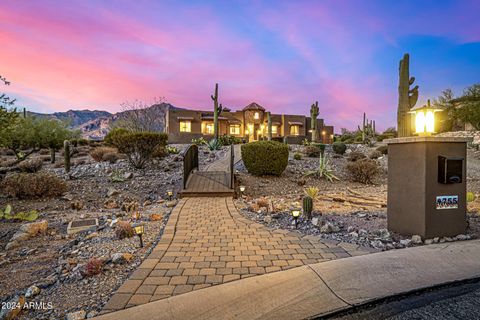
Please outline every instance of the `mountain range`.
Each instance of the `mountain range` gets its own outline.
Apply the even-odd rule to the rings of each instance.
[[[65,112],[57,112],[49,114],[43,113],[28,112],[28,115],[32,115],[38,117],[46,117],[56,119],[63,121],[68,121],[72,129],[80,130],[83,138],[93,140],[102,140],[110,130],[113,124],[117,121],[122,119],[126,119],[134,113],[139,111],[138,110],[128,110],[115,113],[110,113],[106,111],[94,110],[69,110]],[[163,131],[165,127],[167,109],[180,109],[168,103],[162,103],[160,104],[155,104],[143,110],[150,117],[154,117],[156,120],[154,129],[157,131]]]

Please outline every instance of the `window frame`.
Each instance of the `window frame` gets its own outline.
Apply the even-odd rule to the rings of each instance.
[[[190,120],[181,120],[179,123],[179,129],[181,133],[190,133],[191,131],[191,125],[192,121]]]
[[[300,126],[298,125],[291,125],[290,128],[290,135],[295,136],[299,136],[300,134]]]
[[[233,124],[229,125],[229,134],[232,135],[240,135],[241,133],[241,128],[240,124]],[[234,131],[236,132],[232,132],[232,129],[236,129]],[[237,132],[238,130],[238,134]]]

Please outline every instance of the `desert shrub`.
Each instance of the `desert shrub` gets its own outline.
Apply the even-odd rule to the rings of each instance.
[[[355,152],[351,152],[348,157],[348,161],[354,162],[359,160],[362,159],[366,158],[366,155],[364,153],[357,151],[353,151]]]
[[[315,146],[316,147],[320,150],[320,154],[323,155],[325,151],[326,147],[326,144],[320,143],[311,143],[311,146]]]
[[[11,149],[0,148],[0,155],[5,156],[15,156],[15,155],[14,151],[10,150]]]
[[[168,154],[178,154],[179,152],[178,148],[177,148],[173,146],[166,146],[165,149]]]
[[[221,145],[228,145],[237,144],[241,143],[241,139],[231,135],[224,135],[219,137],[219,141]]]
[[[3,189],[4,193],[12,197],[16,197],[20,199],[39,198],[60,196],[67,191],[67,184],[56,176],[52,174],[44,172],[37,173],[18,173],[7,176],[3,182]]]
[[[119,159],[119,154],[116,152],[109,152],[104,154],[103,153],[102,160],[105,161],[106,161],[113,164]]]
[[[159,159],[164,158],[168,153],[165,147],[165,146],[158,145],[154,150],[152,154],[152,158]]]
[[[380,152],[384,155],[387,155],[388,153],[388,146],[386,145],[381,145],[383,146],[379,146],[379,147],[375,149]]]
[[[17,164],[17,160],[13,159],[5,159],[7,160],[3,160],[0,164],[0,167],[11,167],[16,165]]]
[[[33,173],[37,172],[42,169],[43,163],[43,159],[39,158],[35,158],[35,159],[26,160],[19,163],[17,166],[22,172]]]
[[[115,231],[116,237],[120,239],[129,238],[134,236],[134,230],[130,223],[125,221],[120,221],[116,224]]]
[[[379,168],[377,163],[375,160],[369,159],[364,158],[357,161],[348,163],[346,168],[350,176],[353,181],[362,183],[367,184],[372,183],[374,178],[379,174]]]
[[[309,145],[304,148],[304,153],[309,157],[313,157],[317,158],[320,156],[321,150],[317,146],[311,145]]]
[[[337,141],[332,144],[332,148],[335,153],[338,154],[343,155],[346,151],[347,147],[345,143]]]
[[[116,153],[116,149],[115,148],[107,147],[98,147],[90,151],[90,156],[97,162],[106,161],[108,160],[104,160],[104,156],[107,154]]]
[[[198,137],[200,138],[193,138],[191,141],[191,143],[196,145],[198,146],[202,145],[207,144],[207,141],[202,137]]]
[[[85,267],[85,275],[88,276],[93,276],[99,274],[103,271],[104,262],[102,260],[95,258],[90,258],[86,264]]]
[[[269,203],[268,199],[264,198],[260,198],[256,200],[256,203],[259,208],[263,208],[262,207],[267,209],[268,211],[269,207]]]
[[[118,136],[131,133],[127,129],[119,128],[115,128],[110,131],[107,134],[104,139],[104,143],[108,146],[114,146],[114,140],[118,138]]]
[[[148,132],[136,132],[134,133],[127,133],[115,135],[112,139],[114,146],[118,148],[119,152],[125,154],[130,164],[135,168],[140,169],[144,167],[148,161],[152,159],[155,152],[158,147],[165,147],[167,143],[168,135],[164,133]]]
[[[288,164],[288,157],[289,151],[287,145],[273,141],[258,141],[250,143],[241,146],[242,158],[248,172],[254,175],[275,175],[280,176]]]
[[[383,156],[383,155],[380,151],[376,150],[373,150],[373,151],[369,153],[369,158],[372,159],[377,159]]]
[[[301,160],[302,158],[302,154],[298,152],[296,152],[293,157],[295,160]]]
[[[48,155],[43,155],[38,158],[40,159],[44,162],[49,162],[51,161],[51,157]]]

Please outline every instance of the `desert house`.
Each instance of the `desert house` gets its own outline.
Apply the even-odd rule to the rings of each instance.
[[[169,136],[169,143],[190,143],[192,139],[203,137],[207,140],[213,138],[214,128],[214,116],[213,111],[202,111],[170,108],[167,112],[166,117],[166,131]],[[223,111],[219,116],[219,135],[232,135],[250,141],[265,139],[268,135],[267,112],[262,106],[254,102],[252,102],[241,110],[237,111]],[[311,118],[303,115],[271,114],[272,128],[272,138],[281,139],[285,138],[288,143],[300,144],[305,139],[311,140]],[[319,134],[319,142],[326,143],[332,143],[334,128],[325,124],[323,119],[317,119],[317,130]]]

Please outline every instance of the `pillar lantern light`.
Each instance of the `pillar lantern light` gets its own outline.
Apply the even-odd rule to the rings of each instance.
[[[300,215],[300,210],[298,209],[293,209],[291,212],[292,215],[295,222],[295,227],[297,230],[298,222],[298,218]]]
[[[415,133],[421,136],[429,136],[435,132],[435,112],[443,111],[440,109],[436,109],[432,107],[429,99],[426,105],[416,108],[414,108],[409,112],[415,114]]]
[[[144,224],[142,223],[138,223],[140,224],[133,224],[132,226],[135,233],[139,238],[140,240],[140,247],[143,247],[143,241],[142,236],[144,233]]]
[[[168,195],[169,200],[172,200],[173,195],[173,191],[172,190],[168,190],[167,193],[167,197]]]

